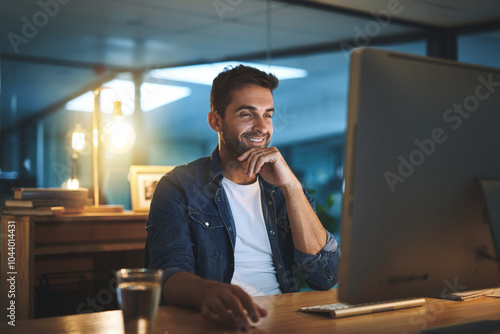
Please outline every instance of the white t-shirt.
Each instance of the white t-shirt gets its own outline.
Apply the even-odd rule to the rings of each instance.
[[[249,185],[239,185],[223,177],[222,183],[228,198],[231,211],[235,223],[236,233],[236,238],[234,255],[235,261],[235,268],[233,277],[231,283],[239,286],[252,296],[281,294],[272,257],[272,252],[263,215],[261,200],[261,195],[259,182],[257,181]]]

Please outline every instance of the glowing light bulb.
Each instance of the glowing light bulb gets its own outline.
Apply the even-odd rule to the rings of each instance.
[[[72,135],[72,148],[76,151],[82,151],[85,147],[85,134],[82,132],[74,132]]]
[[[110,151],[117,154],[124,153],[131,149],[135,141],[135,133],[133,127],[129,124],[121,119],[121,117],[116,117],[115,119],[105,124],[102,130],[102,138],[104,146]]]
[[[75,178],[69,178],[64,184],[63,182],[63,187],[66,186],[64,187],[71,190],[75,190],[79,189],[79,180]]]

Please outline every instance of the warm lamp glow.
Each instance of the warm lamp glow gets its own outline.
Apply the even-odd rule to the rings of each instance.
[[[106,148],[115,153],[123,153],[131,149],[135,140],[135,133],[131,125],[122,120],[123,116],[120,101],[115,101],[113,105],[113,120],[107,123],[104,127],[102,131],[99,131],[99,121],[101,112],[100,107],[100,101],[99,96],[101,91],[109,87],[99,87],[94,92],[94,108],[92,121],[93,127],[93,172],[94,194],[94,207],[97,209],[107,210],[106,206],[101,206],[99,202],[99,146],[101,137]]]
[[[66,185],[67,189],[75,190],[79,189],[79,180],[76,178],[70,178],[66,181]]]
[[[114,153],[119,154],[124,153],[131,149],[135,141],[135,133],[133,127],[129,124],[125,122],[122,118],[118,116],[114,116],[113,120],[105,124],[102,130],[102,137],[104,146],[110,151]]]
[[[80,153],[84,150],[85,146],[85,134],[81,126],[81,124],[77,124],[71,135],[71,144],[72,152],[71,156],[73,168],[72,175],[68,180],[63,183],[63,187],[68,189],[75,190],[79,189],[79,181],[77,177],[77,166]]]
[[[81,129],[81,124],[77,124],[76,128],[72,134],[72,147],[74,151],[81,152],[85,147],[85,132],[84,134],[82,127]]]

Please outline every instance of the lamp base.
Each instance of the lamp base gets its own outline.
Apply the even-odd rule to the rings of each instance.
[[[99,205],[85,206],[85,212],[90,213],[107,213],[105,212],[112,213],[121,212],[125,211],[123,205],[105,205],[101,204]]]

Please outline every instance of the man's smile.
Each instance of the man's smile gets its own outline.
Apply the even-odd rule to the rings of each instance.
[[[254,137],[250,137],[244,136],[244,138],[248,140],[256,143],[260,143],[260,142],[264,141],[265,137],[256,138]]]

